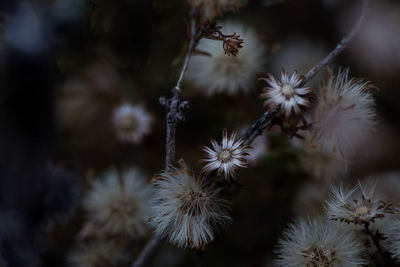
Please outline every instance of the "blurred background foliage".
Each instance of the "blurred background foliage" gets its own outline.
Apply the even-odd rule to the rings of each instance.
[[[188,17],[189,5],[183,0],[110,0],[61,1],[49,0],[35,1],[29,1],[43,20],[47,18],[49,10],[60,1],[60,14],[69,13],[67,22],[57,24],[58,35],[46,41],[50,47],[45,54],[53,63],[46,75],[55,80],[44,93],[37,85],[30,89],[39,94],[30,99],[31,92],[26,89],[15,103],[27,114],[40,105],[41,95],[50,95],[48,112],[53,116],[54,128],[48,131],[51,135],[49,158],[59,166],[75,174],[74,184],[79,185],[80,194],[84,196],[90,179],[113,165],[123,169],[133,165],[145,171],[149,179],[163,168],[165,153],[165,109],[158,103],[159,96],[168,96],[176,81],[186,47],[186,28],[184,20]],[[309,214],[313,209],[301,201],[321,189],[306,191],[299,197],[300,186],[309,183],[325,188],[328,181],[314,181],[302,168],[299,159],[304,152],[291,146],[289,140],[277,130],[268,134],[269,150],[258,163],[238,172],[238,180],[245,186],[236,189],[239,193],[228,196],[232,202],[233,224],[218,235],[205,251],[183,250],[165,244],[152,262],[153,266],[270,266],[276,240],[287,223],[300,215]],[[335,59],[335,66],[350,66],[352,74],[357,77],[364,77],[379,88],[375,93],[379,126],[374,140],[359,153],[350,169],[349,180],[395,171],[399,168],[400,113],[398,81],[400,70],[400,5],[397,0],[374,1],[366,25],[344,53]],[[296,68],[303,73],[320,60],[350,29],[359,14],[359,1],[321,0],[290,0],[270,6],[266,0],[249,0],[243,9],[224,15],[220,20],[234,20],[253,27],[267,48],[265,72],[279,73],[281,66],[291,72]],[[183,158],[197,173],[201,168],[199,161],[203,156],[200,146],[209,144],[211,138],[219,139],[223,128],[234,129],[250,125],[263,113],[262,101],[258,97],[263,84],[258,82],[256,88],[234,96],[220,95],[207,97],[193,84],[185,82],[183,86],[183,99],[189,100],[190,108],[185,113],[187,120],[177,126],[177,158]],[[151,134],[139,145],[120,143],[115,139],[111,117],[114,108],[125,101],[144,105],[154,118]],[[78,206],[77,212],[66,221],[47,229],[48,237],[43,266],[63,266],[65,257],[75,244],[76,236],[83,224],[82,212]],[[22,1],[0,4],[3,16],[14,12]],[[5,59],[10,53],[2,36],[2,68],[10,68]],[[146,240],[142,240],[132,246],[132,259],[137,255]],[[1,116],[11,126],[13,117]],[[23,72],[14,75],[24,80],[27,74]],[[22,183],[19,187],[27,187],[31,183]],[[318,85],[321,74],[313,82]],[[30,121],[35,123],[40,114]],[[400,182],[394,184],[400,190]],[[12,159],[4,159],[5,164]]]

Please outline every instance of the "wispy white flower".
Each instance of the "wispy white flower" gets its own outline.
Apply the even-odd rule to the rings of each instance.
[[[374,108],[374,101],[368,90],[369,86],[369,82],[349,77],[349,69],[339,70],[337,74],[329,77],[328,81],[320,90],[317,105],[315,109],[315,117],[312,132],[313,137],[317,142],[321,151],[333,153],[344,159],[351,157],[354,151],[368,136],[372,131],[375,123],[374,119],[375,115]]]
[[[127,254],[110,241],[92,241],[86,244],[81,244],[77,247],[68,255],[67,260],[69,264],[68,266],[75,267],[93,267],[114,266],[118,266],[123,262],[127,261],[129,258],[128,254]]]
[[[226,202],[218,197],[218,191],[211,188],[203,188],[202,179],[195,177],[187,168],[182,169],[176,169],[171,172],[162,172],[158,178],[154,183],[154,198],[150,210],[151,215],[150,222],[155,227],[155,233],[167,239],[175,245],[182,247],[201,248],[214,239],[214,232],[217,228],[230,222],[231,218],[228,213]]]
[[[200,9],[200,12],[204,20],[211,21],[213,20],[223,13],[229,11],[233,11],[239,7],[239,1],[237,0],[188,0],[192,5]]]
[[[143,236],[146,232],[146,225],[145,221],[147,216],[147,207],[151,192],[150,188],[146,185],[142,174],[135,168],[131,168],[120,176],[115,169],[111,169],[98,179],[93,181],[92,185],[86,197],[83,201],[84,207],[88,213],[89,220],[97,223],[104,232],[112,234],[129,235],[135,238],[139,236]]]
[[[281,81],[275,79],[272,74],[268,74],[268,78],[260,78],[267,82],[269,86],[265,87],[262,94],[259,96],[265,100],[263,105],[267,107],[272,110],[277,106],[281,106],[281,112],[287,119],[291,114],[301,115],[302,109],[307,108],[311,105],[309,99],[310,95],[313,91],[313,89],[309,87],[300,87],[304,77],[295,72],[291,76],[284,70],[282,70],[282,74]]]
[[[359,182],[358,185],[349,190],[345,190],[342,185],[338,187],[334,186],[331,187],[332,196],[326,203],[326,213],[330,219],[348,223],[361,224],[369,223],[373,222],[377,219],[381,219],[385,217],[385,215],[392,214],[392,204],[387,204],[375,193],[375,184],[371,185],[371,184],[363,186]]]
[[[244,41],[242,47],[239,51],[237,56],[230,56],[225,53],[221,41],[206,39],[202,39],[197,46],[197,50],[203,51],[210,54],[209,56],[203,55],[194,55],[191,60],[187,77],[192,82],[199,87],[204,88],[205,92],[208,96],[218,93],[224,92],[230,95],[236,94],[240,91],[246,92],[253,87],[257,72],[262,72],[265,55],[265,47],[259,39],[257,35],[252,29],[236,23],[229,22],[219,24],[223,27],[222,31],[226,34],[230,34],[237,33]]]
[[[288,267],[305,267],[318,266],[341,267],[352,267],[366,264],[366,262],[362,257],[362,247],[354,237],[339,229],[334,223],[326,221],[320,218],[307,220],[301,219],[295,224],[290,225],[288,229],[283,234],[278,243],[277,258],[275,262],[277,266]]]
[[[207,174],[215,170],[218,170],[218,175],[224,172],[225,177],[228,181],[230,178],[234,178],[235,174],[235,170],[239,167],[246,167],[246,157],[250,151],[250,147],[244,144],[244,140],[236,138],[237,134],[234,130],[229,138],[226,128],[223,131],[223,136],[221,144],[218,144],[213,138],[211,141],[213,149],[203,145],[203,151],[206,152],[206,159],[203,159],[203,161],[208,163],[201,170]]]
[[[114,110],[113,119],[112,119],[115,129],[116,134],[119,140],[124,142],[128,142],[136,144],[141,142],[144,136],[144,135],[148,134],[151,130],[152,117],[142,106],[136,106],[126,103],[119,106]]]

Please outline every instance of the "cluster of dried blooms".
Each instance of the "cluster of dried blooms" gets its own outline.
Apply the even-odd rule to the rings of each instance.
[[[140,172],[134,168],[121,173],[113,169],[92,181],[82,205],[86,213],[86,224],[81,233],[81,247],[72,252],[69,258],[73,266],[97,266],[106,262],[108,267],[130,259],[126,254],[127,245],[116,245],[108,240],[112,237],[121,237],[123,243],[146,237],[151,227],[155,235],[179,247],[202,249],[215,238],[215,233],[232,222],[228,202],[223,196],[222,184],[229,186],[238,182],[236,175],[238,169],[247,167],[250,161],[265,152],[266,136],[261,134],[264,129],[276,129],[293,139],[293,145],[302,148],[304,152],[301,162],[306,172],[318,179],[337,178],[339,173],[344,173],[351,164],[355,152],[373,132],[375,124],[374,100],[370,91],[372,87],[368,81],[350,77],[349,69],[338,69],[336,73],[328,70],[328,77],[321,83],[320,88],[307,86],[308,80],[296,71],[289,73],[282,69],[280,80],[270,74],[261,78],[266,84],[259,96],[264,100],[265,115],[272,116],[263,127],[255,129],[261,137],[254,142],[254,130],[251,126],[240,138],[236,130],[229,135],[226,129],[222,131],[221,142],[211,139],[211,147],[202,146],[206,158],[199,160],[203,165],[199,174],[195,174],[182,160],[179,168],[173,167],[174,161],[153,178],[151,185],[147,184]],[[400,260],[400,235],[398,231],[400,222],[392,205],[376,195],[375,186],[359,184],[348,191],[341,187],[331,186],[332,195],[325,205],[325,213],[311,219],[299,219],[296,224],[291,224],[278,241],[276,266],[360,266],[368,264],[378,251],[384,260],[391,257]],[[189,0],[190,4],[196,8],[200,15],[188,51],[193,54],[188,69],[187,80],[201,89],[209,96],[219,93],[236,94],[240,92],[249,92],[256,80],[256,74],[263,70],[266,49],[255,31],[236,22],[215,23],[215,19],[223,13],[239,8],[238,2],[233,0]],[[151,130],[152,118],[143,107],[125,103],[115,108],[110,119],[116,136],[120,141],[138,144]],[[256,147],[253,151],[251,143]]]
[[[354,187],[346,191],[342,186],[331,186],[331,198],[325,201],[325,213],[309,221],[302,219],[288,228],[283,234],[278,243],[276,262],[278,266],[363,266],[375,262],[377,257],[382,258],[385,266],[393,266],[394,262],[399,260],[398,253],[398,245],[399,235],[398,231],[399,217],[398,211],[392,208],[392,204],[378,194],[374,184],[364,184],[360,182]]]

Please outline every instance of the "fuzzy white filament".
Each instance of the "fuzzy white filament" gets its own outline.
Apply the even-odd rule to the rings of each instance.
[[[237,56],[230,56],[226,54],[220,41],[207,39],[202,39],[197,46],[197,50],[204,51],[210,55],[194,55],[191,60],[188,73],[188,79],[197,86],[203,88],[206,95],[210,96],[219,93],[225,93],[232,95],[239,93],[240,91],[247,92],[253,87],[257,72],[262,72],[263,66],[263,60],[265,52],[265,48],[259,39],[257,35],[252,29],[236,23],[230,22],[226,22],[220,24],[224,33],[231,34],[236,33],[244,40],[242,47],[239,51]]]
[[[150,223],[155,229],[156,234],[165,238],[175,245],[182,247],[201,248],[214,239],[214,231],[219,227],[231,222],[231,218],[228,213],[227,203],[218,196],[218,192],[210,188],[203,188],[202,180],[193,176],[187,168],[175,169],[171,172],[162,172],[158,178],[154,183],[154,196],[150,210]]]
[[[301,219],[295,224],[290,225],[278,242],[277,257],[275,261],[276,265],[280,267],[315,267],[319,266],[340,267],[352,267],[366,264],[366,262],[362,257],[362,249],[361,244],[350,235],[335,226],[334,223],[328,222],[320,218],[307,220]]]

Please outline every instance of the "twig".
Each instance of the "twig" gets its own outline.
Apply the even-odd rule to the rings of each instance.
[[[362,9],[361,14],[358,20],[348,35],[341,40],[337,45],[334,50],[331,51],[328,55],[312,68],[311,68],[305,76],[305,78],[300,86],[300,87],[305,85],[308,82],[319,72],[326,66],[332,62],[334,58],[340,54],[347,47],[349,43],[360,29],[364,21],[369,9],[369,0],[364,0]]]
[[[181,89],[181,85],[184,76],[187,70],[190,58],[193,51],[195,42],[196,34],[196,28],[195,11],[193,10],[191,11],[190,32],[190,37],[188,50],[176,85],[172,90],[172,97],[166,100],[164,99],[160,99],[160,102],[166,106],[167,110],[166,121],[167,121],[166,140],[166,163],[165,161],[166,170],[169,171],[175,159],[175,139],[176,127],[178,122],[184,120],[184,117],[182,113],[183,110],[188,107],[188,102],[180,100]]]
[[[348,45],[349,43],[360,29],[365,19],[367,13],[369,9],[369,0],[363,0],[363,5],[360,17],[359,18],[348,35],[342,39],[336,47],[323,59],[313,67],[309,70],[301,84],[300,87],[304,86],[308,82],[319,72],[326,66],[332,62],[334,58],[340,54]],[[263,133],[264,129],[268,127],[278,123],[280,120],[279,106],[271,113],[267,111],[247,130],[245,138],[248,145],[252,143],[255,138]]]
[[[192,8],[190,15],[190,36],[188,50],[176,85],[172,90],[172,96],[170,99],[160,98],[160,103],[166,106],[167,110],[166,120],[167,124],[166,135],[166,152],[165,167],[166,171],[170,171],[175,160],[175,139],[176,127],[178,122],[184,120],[184,117],[182,113],[183,110],[188,107],[188,102],[180,100],[181,86],[183,79],[188,67],[189,61],[195,45],[196,31],[196,25],[195,10]],[[145,266],[146,264],[160,247],[163,241],[160,237],[154,234],[150,240],[145,246],[131,266],[134,267],[138,267]]]

